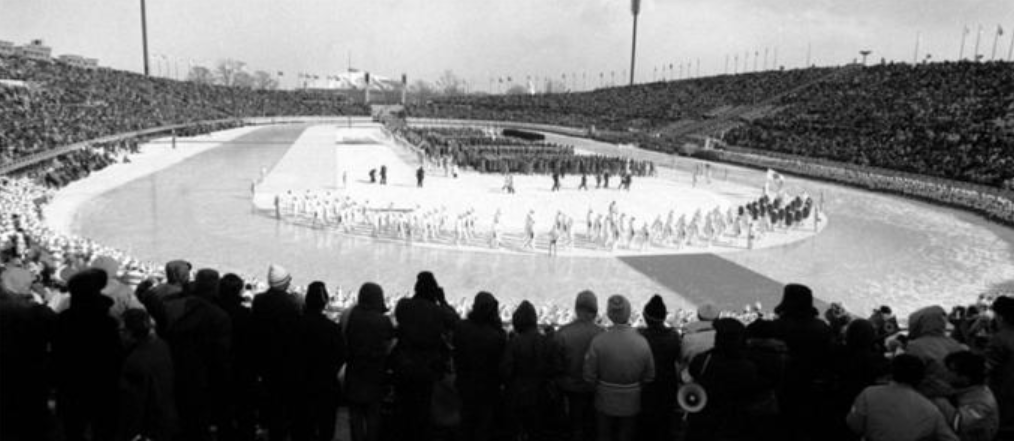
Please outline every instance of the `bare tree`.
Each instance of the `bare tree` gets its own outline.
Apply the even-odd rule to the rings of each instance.
[[[528,93],[528,88],[520,84],[516,84],[511,86],[504,92],[508,95],[522,95]]]
[[[241,70],[233,75],[232,84],[233,86],[238,87],[249,89],[255,88],[256,84],[256,80],[255,76],[245,71]]]
[[[203,66],[193,66],[188,75],[188,81],[200,84],[210,85],[215,83],[215,78],[211,71],[207,68]]]
[[[253,86],[255,89],[268,90],[273,90],[278,88],[278,81],[271,75],[267,72],[261,70],[254,72],[253,77]]]
[[[417,80],[409,86],[408,93],[414,99],[419,102],[424,102],[438,94],[433,85],[423,80]]]
[[[230,59],[226,59],[218,62],[215,68],[215,75],[219,84],[226,86],[232,86],[236,85],[236,75],[244,71],[245,64],[244,62]]]
[[[465,82],[454,74],[451,70],[445,70],[436,83],[436,89],[439,94],[447,96],[461,95],[465,94]]]

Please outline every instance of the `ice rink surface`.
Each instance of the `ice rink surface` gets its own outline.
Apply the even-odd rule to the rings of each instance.
[[[65,225],[73,232],[128,251],[141,258],[157,262],[186,257],[198,268],[208,266],[263,278],[269,261],[288,267],[299,285],[318,279],[349,290],[367,281],[381,282],[388,294],[409,291],[419,270],[433,270],[451,298],[470,298],[479,290],[489,290],[508,305],[521,299],[570,305],[576,292],[589,287],[600,294],[600,300],[613,293],[624,293],[639,307],[654,293],[661,293],[671,307],[690,307],[710,300],[727,309],[759,301],[769,310],[778,303],[782,283],[801,282],[810,285],[820,300],[843,302],[850,310],[862,314],[879,304],[889,304],[904,315],[915,307],[936,303],[947,305],[972,302],[977,294],[1014,282],[1014,229],[997,226],[975,215],[887,195],[789,177],[788,190],[804,189],[813,195],[824,193],[830,222],[821,233],[785,244],[749,251],[741,249],[717,254],[637,255],[602,258],[562,255],[553,259],[543,254],[495,253],[415,246],[381,241],[276,220],[251,203],[251,183],[267,168],[266,183],[281,188],[304,180],[284,176],[283,160],[300,138],[314,134],[314,125],[269,126],[221,139],[222,144],[165,167],[139,157],[134,163],[117,165],[94,175],[105,180],[84,179],[71,193],[60,192],[53,204],[59,214],[48,221]],[[588,152],[626,154],[676,168],[663,170],[662,179],[671,179],[680,192],[689,187],[693,161],[641,150],[620,149],[590,140],[551,136],[551,142],[565,142]],[[716,166],[723,179],[701,200],[735,202],[737,192],[721,189],[728,169],[728,186],[758,192],[765,179],[762,171]],[[390,161],[391,198],[403,191],[410,196],[415,190],[411,155],[392,149],[384,162]],[[667,193],[638,192],[647,182],[635,178],[630,198],[646,198],[648,208],[667,211]],[[370,149],[363,142],[339,147],[330,134],[333,157],[311,163],[316,170],[335,170],[343,149]],[[363,183],[366,171],[348,172],[349,192],[364,190],[363,197],[378,198],[375,185]],[[551,179],[541,176],[528,183],[519,183],[519,192],[550,196]],[[491,201],[500,199],[498,178],[490,177],[490,187],[478,194]],[[425,185],[436,191],[443,185],[459,186],[452,179],[430,175]],[[565,179],[563,199],[578,199],[575,177]],[[341,185],[323,173],[318,185]],[[309,166],[293,169],[295,178],[310,174]],[[162,146],[145,146],[145,155],[158,155]],[[588,200],[573,202],[576,210],[587,211]],[[558,209],[535,205],[538,214]],[[454,202],[437,191],[441,205]],[[144,173],[130,171],[146,164],[151,168]],[[349,168],[370,167],[370,163],[349,164]],[[584,213],[574,223],[583,224]],[[188,149],[185,139],[178,148]]]

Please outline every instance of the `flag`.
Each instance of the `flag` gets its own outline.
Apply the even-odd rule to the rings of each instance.
[[[641,5],[641,1],[639,0],[632,0],[631,3],[631,11],[633,15],[638,15],[640,11]]]
[[[998,36],[1002,36],[1004,32],[1003,31],[1002,27],[998,24],[997,30],[997,34]]]
[[[968,35],[970,31],[970,29],[965,25],[963,31],[963,35]]]
[[[285,74],[281,71],[277,71],[277,76],[281,77],[282,76]]]

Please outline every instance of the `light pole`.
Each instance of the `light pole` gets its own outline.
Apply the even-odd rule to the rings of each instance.
[[[145,0],[141,0],[141,19],[142,35],[143,57],[144,75],[149,77],[149,62],[148,49],[147,34],[146,15],[146,11]]]
[[[866,66],[867,58],[871,53],[871,51],[869,50],[862,50],[859,52],[862,57],[862,62],[863,66]]]
[[[632,43],[630,69],[630,79],[629,84],[634,85],[635,67],[636,46],[637,28],[637,21],[640,10],[640,0],[631,0],[631,10],[633,17],[633,28]]]

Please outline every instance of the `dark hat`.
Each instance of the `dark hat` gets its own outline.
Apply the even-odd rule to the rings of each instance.
[[[667,309],[665,304],[660,295],[656,294],[648,302],[643,309],[643,315],[646,321],[663,322],[667,315]]]
[[[417,276],[417,280],[415,284],[415,295],[435,302],[438,298],[438,290],[440,289],[434,275],[428,271],[422,271]]]
[[[308,287],[305,298],[305,307],[306,311],[315,312],[320,312],[324,310],[329,300],[329,296],[324,283],[320,281],[313,281]]]
[[[1014,324],[1014,298],[1005,296],[999,296],[993,303],[991,307],[994,312],[1001,317],[1009,324]]]
[[[468,315],[468,319],[473,322],[478,323],[501,325],[499,313],[499,304],[495,297],[489,292],[482,291],[475,295],[471,310]]]
[[[212,300],[217,299],[219,291],[220,276],[217,270],[205,268],[199,270],[194,277],[194,281],[190,284],[192,294],[205,299]]]
[[[537,325],[537,313],[533,305],[526,300],[521,302],[515,311],[512,316],[512,325],[515,331],[519,333],[528,331],[534,329]]]
[[[380,285],[371,282],[367,282],[362,285],[358,293],[357,306],[364,309],[383,313],[387,313],[388,309],[384,301],[384,294]]]
[[[801,284],[789,284],[784,287],[782,301],[775,309],[775,313],[781,315],[799,315],[816,317],[820,313],[813,305],[813,294],[809,287]]]
[[[598,310],[597,297],[591,290],[585,290],[578,293],[575,302],[575,311],[585,311],[596,315]]]

